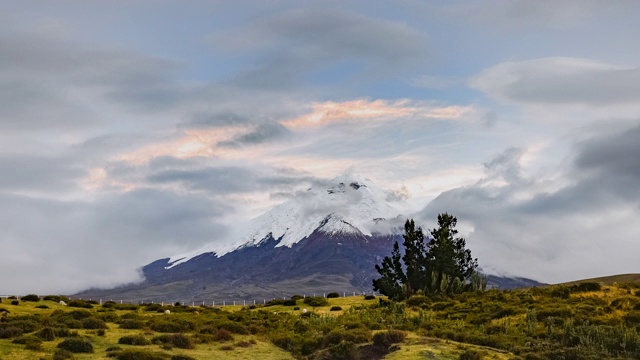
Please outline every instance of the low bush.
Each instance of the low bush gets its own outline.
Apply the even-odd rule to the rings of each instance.
[[[43,300],[47,301],[51,301],[58,302],[63,301],[68,302],[69,300],[68,298],[64,296],[54,295],[48,295],[43,297]]]
[[[141,346],[150,345],[151,341],[145,338],[144,336],[140,335],[129,335],[121,337],[118,341],[118,344],[129,345]]]
[[[169,344],[178,348],[187,349],[191,349],[195,347],[193,339],[185,335],[180,333],[174,334],[168,334],[157,336],[153,338],[153,343],[160,344]]]
[[[19,305],[19,301],[17,300],[13,300],[9,303],[12,305],[17,305],[15,306]]]
[[[313,307],[328,306],[329,304],[328,300],[322,297],[308,297],[303,300],[303,303]]]
[[[52,341],[55,339],[56,335],[56,331],[54,328],[50,327],[45,327],[38,332],[37,331],[36,336],[42,340],[47,341]]]
[[[20,300],[24,301],[35,302],[39,302],[40,300],[39,296],[35,294],[29,294],[20,298]]]
[[[67,303],[68,307],[84,308],[88,309],[93,308],[93,305],[90,303],[86,301],[78,300],[73,300]]]
[[[482,360],[483,356],[480,352],[473,350],[465,350],[464,352],[459,355],[459,360]]]
[[[142,329],[145,327],[145,323],[143,321],[135,319],[124,319],[119,322],[119,327],[123,329]]]
[[[351,342],[347,341],[343,341],[338,344],[332,346],[328,348],[327,353],[324,359],[331,360],[354,359],[358,359],[358,350],[355,344]]]
[[[375,295],[365,295],[364,298],[364,300],[374,300],[376,299]]]
[[[585,292],[600,291],[602,288],[602,284],[597,282],[584,282],[577,285],[572,286],[572,291],[575,292]]]
[[[284,306],[295,306],[297,303],[297,301],[293,299],[274,299],[269,301],[264,305],[269,306],[275,306],[279,305]]]
[[[191,330],[188,324],[170,321],[159,321],[151,324],[150,328],[155,331],[165,333],[177,333]]]
[[[82,327],[85,329],[107,329],[107,325],[106,324],[103,320],[92,317],[88,318],[86,318],[82,320]]]
[[[295,301],[303,299],[304,297],[300,295],[293,295],[291,298],[291,300],[297,300]]]
[[[162,353],[154,352],[146,350],[138,349],[127,349],[125,350],[112,352],[113,356],[118,360],[166,360],[170,357]]]
[[[340,297],[339,293],[335,292],[331,292],[326,295],[326,298],[338,298]]]
[[[373,335],[373,342],[374,346],[384,347],[385,348],[389,348],[393,344],[400,343],[404,341],[406,335],[403,331],[395,330],[385,331],[379,332]]]
[[[73,353],[93,353],[93,346],[91,342],[87,340],[78,338],[67,338],[58,344],[58,348],[63,349],[69,351]]]
[[[330,311],[341,311],[342,309],[342,307],[338,306],[332,306],[330,309]]]
[[[45,305],[41,304],[43,305],[39,305],[35,306],[35,308],[42,309],[49,309],[49,306]]]
[[[70,351],[62,349],[58,349],[54,352],[53,356],[53,360],[62,360],[73,359],[73,353],[70,352]]]
[[[407,307],[408,306],[417,307],[422,305],[427,304],[430,302],[429,298],[423,295],[414,295],[410,297],[406,300]]]

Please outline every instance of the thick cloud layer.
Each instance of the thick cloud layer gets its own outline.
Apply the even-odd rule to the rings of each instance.
[[[635,1],[603,5],[596,1],[539,2],[482,0],[439,4],[409,1],[365,6],[359,2],[198,2],[169,3],[80,1],[30,3],[0,0],[0,121],[0,272],[12,276],[3,278],[0,293],[73,292],[90,286],[106,287],[139,279],[138,268],[153,260],[187,252],[211,242],[233,242],[233,233],[251,218],[346,171],[359,173],[390,191],[389,202],[407,202],[406,214],[418,214],[424,227],[430,227],[438,212],[451,211],[457,216],[484,268],[551,281],[634,270],[637,230],[640,135],[638,23],[640,8]]]

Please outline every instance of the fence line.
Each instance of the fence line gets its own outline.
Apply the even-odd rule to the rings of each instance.
[[[297,295],[290,297],[283,296],[282,298],[278,297],[246,300],[231,299],[217,300],[177,300],[173,301],[137,300],[117,299],[89,298],[75,297],[64,295],[46,295],[49,296],[57,296],[66,298],[72,300],[97,301],[99,305],[103,305],[107,301],[115,302],[117,304],[129,304],[133,305],[152,304],[160,304],[162,307],[167,306],[174,306],[178,305],[185,306],[201,306],[214,307],[264,305],[272,301],[279,300],[288,300]],[[374,292],[369,293],[365,292],[349,292],[343,291],[342,296],[338,296],[338,298],[372,295],[377,296],[382,296],[378,293]],[[12,298],[21,299],[24,295],[0,295],[0,298]],[[322,297],[327,298],[327,294],[336,293],[341,294],[338,292],[323,292]],[[320,293],[312,293],[312,297],[320,296]],[[307,298],[307,294],[301,294],[303,299]],[[38,297],[42,299],[43,295]]]

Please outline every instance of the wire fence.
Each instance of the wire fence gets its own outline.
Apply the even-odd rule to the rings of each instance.
[[[296,296],[300,296],[303,299],[310,297],[339,298],[371,295],[376,296],[382,296],[378,293],[374,292],[329,292],[295,295],[291,297],[274,297],[248,300],[246,299],[227,299],[205,300],[199,299],[158,301],[158,300],[131,299],[115,298],[86,298],[63,295],[53,295],[70,301],[77,300],[94,302],[99,305],[109,302],[113,302],[117,304],[130,304],[134,305],[151,304],[159,304],[162,306],[200,306],[213,307],[265,305],[272,301],[281,300],[289,300]],[[20,300],[25,295],[0,295],[0,298]],[[47,296],[37,296],[41,299]],[[67,304],[64,300],[61,303]]]

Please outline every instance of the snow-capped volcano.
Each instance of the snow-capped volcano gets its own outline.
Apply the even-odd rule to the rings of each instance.
[[[233,243],[213,244],[191,253],[157,260],[143,267],[142,272],[145,278],[144,282],[107,290],[88,290],[77,296],[100,298],[108,297],[152,301],[206,301],[226,299],[262,299],[303,294],[337,292],[352,293],[372,290],[372,280],[380,276],[374,266],[391,253],[394,242],[401,242],[404,219],[396,207],[400,205],[391,194],[375,186],[374,182],[359,176],[343,175],[328,183],[308,189],[251,221]],[[490,276],[490,284],[505,284],[510,287],[530,285],[527,279],[505,279]]]
[[[213,253],[219,257],[237,249],[249,246],[259,246],[261,242],[271,237],[277,241],[276,247],[285,246],[290,247],[317,231],[332,235],[360,234],[370,236],[374,234],[384,235],[398,232],[403,222],[395,201],[390,201],[390,193],[378,187],[370,180],[362,176],[350,174],[337,177],[324,186],[313,187],[252,220],[238,235],[239,240],[229,244],[211,244],[192,252],[171,257],[169,269],[204,253]]]

